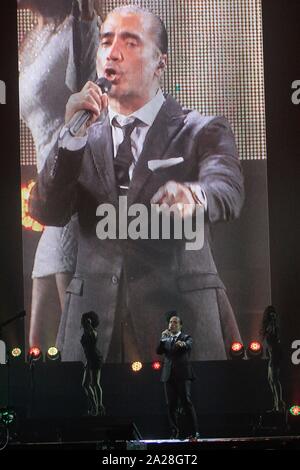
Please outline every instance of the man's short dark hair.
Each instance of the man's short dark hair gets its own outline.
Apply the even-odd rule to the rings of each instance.
[[[124,6],[117,7],[111,11],[108,15],[114,12],[135,13],[149,16],[152,22],[152,31],[156,44],[159,49],[163,54],[167,54],[168,50],[168,37],[165,25],[159,16],[149,10],[143,8],[136,5],[122,5]]]
[[[180,316],[177,312],[176,310],[171,310],[166,312],[165,317],[168,324],[170,320],[173,317],[177,317],[179,319],[181,327],[183,324],[182,320]]]
[[[92,327],[95,328],[99,325],[99,318],[96,312],[92,311],[90,311],[83,314],[81,320],[81,325],[84,326],[85,326],[90,319]]]

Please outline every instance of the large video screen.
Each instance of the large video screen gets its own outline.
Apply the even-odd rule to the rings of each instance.
[[[154,0],[134,2],[99,1],[98,17],[84,18],[72,9],[69,1],[54,2],[49,11],[39,11],[33,7],[18,8],[20,131],[22,192],[23,259],[27,346],[38,346],[44,351],[56,344],[65,361],[84,360],[81,320],[84,313],[95,311],[99,321],[97,342],[104,360],[109,363],[140,361],[151,362],[157,358],[156,347],[172,316],[180,316],[183,331],[193,337],[192,360],[199,361],[228,359],[230,344],[235,340],[246,344],[260,336],[263,312],[271,298],[268,223],[267,170],[262,24],[261,0]],[[71,96],[79,92],[88,80],[96,80],[96,70],[113,84],[108,96],[108,111],[105,107],[98,120],[87,131],[88,137],[67,135],[64,131],[66,106]],[[152,29],[149,42],[123,35],[116,39],[105,33],[105,16],[115,8],[131,3],[150,10],[164,22],[168,37],[167,55],[159,21]],[[157,202],[174,203],[180,213],[183,204],[192,204],[192,216],[171,215],[169,237],[164,237],[163,227],[152,237],[141,225],[145,219],[153,226],[151,206],[152,197]],[[129,137],[133,159],[127,165],[128,184],[119,184],[118,158],[127,138],[120,126],[137,113],[140,122]],[[200,244],[189,249],[187,240],[174,235],[177,217],[197,224],[193,234],[197,242],[197,230],[201,231]],[[125,211],[134,232],[121,237],[120,216]],[[104,227],[113,234],[105,239],[97,232]],[[140,35],[149,39],[149,26],[146,21]],[[159,55],[148,53],[153,42]],[[116,215],[115,225],[108,220],[111,213]],[[161,221],[164,215],[158,215],[155,221]],[[113,119],[121,118],[116,127]],[[195,218],[199,211],[199,227]],[[152,67],[156,59],[155,74]]]

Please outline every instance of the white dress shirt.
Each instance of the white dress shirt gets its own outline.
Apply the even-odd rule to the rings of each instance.
[[[123,132],[121,128],[113,125],[112,121],[115,118],[120,126],[123,126],[132,122],[137,118],[141,121],[141,124],[132,131],[131,138],[132,152],[134,157],[134,161],[129,169],[129,177],[131,181],[133,170],[142,151],[146,136],[165,100],[164,96],[161,89],[159,89],[156,95],[147,103],[141,108],[128,116],[116,113],[109,105],[108,112],[110,123],[112,127],[112,132],[114,155],[116,157],[119,145],[123,142]]]

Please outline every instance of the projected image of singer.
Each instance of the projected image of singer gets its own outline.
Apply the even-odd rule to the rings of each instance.
[[[184,323],[198,340],[193,349],[191,358],[196,360],[225,359],[231,342],[240,338],[236,321],[212,256],[209,238],[210,224],[238,218],[243,202],[243,178],[233,134],[225,118],[203,116],[197,112],[184,109],[170,95],[162,93],[160,80],[167,66],[168,39],[165,27],[159,17],[136,6],[123,6],[109,13],[101,28],[101,39],[97,57],[98,77],[104,76],[112,84],[111,89],[106,95],[94,82],[87,82],[80,93],[75,94],[69,99],[66,109],[66,125],[61,134],[57,150],[47,160],[31,196],[30,206],[31,214],[39,220],[52,225],[64,225],[74,213],[78,214],[79,223],[78,252],[76,272],[67,290],[67,300],[59,330],[58,343],[64,360],[82,360],[78,335],[82,311],[94,310],[98,313],[101,329],[99,333],[101,353],[106,361],[113,362],[152,359],[156,349],[156,341],[162,329],[162,312],[176,308],[184,313]],[[187,217],[184,204],[194,211],[201,206],[205,212],[204,245],[202,249],[192,251],[186,250],[186,239],[133,239],[97,238],[96,227],[100,218],[95,214],[99,205],[106,203],[112,205],[118,214],[119,195],[126,195],[128,206],[138,202],[149,208],[151,203],[176,205],[179,217]],[[67,130],[75,114],[83,109],[92,112],[88,126],[84,125],[75,137]]]

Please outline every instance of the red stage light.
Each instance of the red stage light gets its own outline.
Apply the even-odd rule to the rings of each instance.
[[[249,358],[259,358],[262,356],[263,352],[263,348],[262,344],[258,341],[254,340],[249,343],[247,350],[247,354]]]
[[[232,343],[231,347],[232,351],[237,352],[241,351],[243,349],[243,345],[239,342],[235,342],[233,343]]]
[[[28,360],[32,360],[36,361],[38,360],[42,357],[42,353],[40,349],[41,348],[35,347],[31,347],[28,352]]]
[[[236,341],[232,343],[230,347],[229,353],[232,359],[243,359],[244,357],[244,347],[242,343],[238,341]]]
[[[290,413],[294,416],[299,416],[300,414],[300,406],[296,405],[293,405],[290,409]]]
[[[155,370],[160,370],[161,368],[161,363],[158,361],[156,361],[152,363],[152,368]]]
[[[249,346],[249,348],[252,352],[256,352],[256,353],[260,351],[262,348],[262,346],[260,342],[256,341],[252,341]]]

